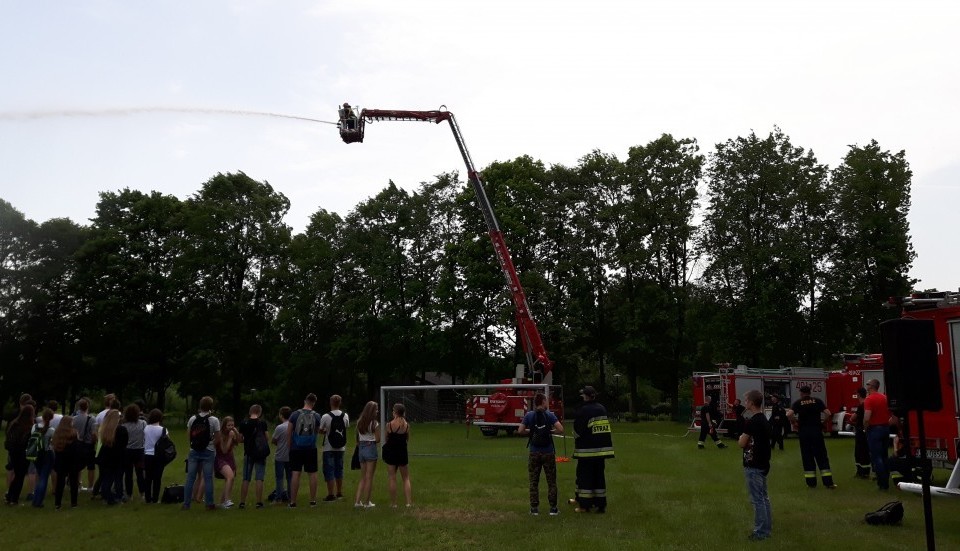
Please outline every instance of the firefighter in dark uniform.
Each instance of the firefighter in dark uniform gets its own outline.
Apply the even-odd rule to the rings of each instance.
[[[786,411],[780,403],[777,395],[773,394],[768,398],[771,405],[770,422],[772,432],[771,449],[772,451],[777,444],[780,450],[784,450],[784,432],[786,420]]]
[[[704,449],[704,444],[708,434],[709,434],[718,448],[722,449],[726,447],[724,443],[720,441],[716,433],[716,427],[719,423],[719,412],[714,403],[712,396],[708,395],[705,398],[705,402],[700,411],[700,422],[701,430],[698,442],[698,449]]]
[[[599,513],[605,513],[607,502],[605,475],[605,461],[614,457],[610,424],[605,407],[596,401],[596,390],[591,386],[586,386],[579,391],[584,402],[577,414],[574,424],[575,447],[573,457],[577,459],[576,478],[576,497],[569,502],[577,505],[576,512],[587,512],[594,510]]]
[[[791,409],[786,412],[789,420],[797,424],[804,475],[807,485],[811,488],[817,487],[817,469],[819,468],[824,486],[829,489],[836,488],[829,465],[829,460],[823,435],[822,422],[830,416],[830,412],[822,400],[811,396],[811,388],[803,385],[800,389],[800,399],[794,402]]]
[[[863,422],[864,416],[864,403],[867,393],[866,389],[861,387],[857,394],[859,403],[856,409],[853,421],[855,441],[854,456],[856,468],[856,476],[859,478],[869,479],[871,470],[871,465],[868,444]]]

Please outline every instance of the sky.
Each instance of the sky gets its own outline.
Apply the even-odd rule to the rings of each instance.
[[[820,1],[794,2],[749,1],[383,0],[317,1],[220,0],[151,2],[122,0],[39,2],[0,0],[0,197],[37,222],[65,216],[85,225],[94,215],[99,192],[131,188],[188,198],[215,174],[241,171],[285,194],[292,203],[286,222],[300,233],[319,208],[345,214],[392,182],[410,191],[439,174],[464,169],[448,127],[416,122],[381,122],[368,125],[364,144],[343,144],[333,125],[292,118],[223,112],[240,110],[335,122],[337,105],[346,101],[361,108],[432,110],[444,105],[454,113],[477,168],[527,154],[546,163],[572,166],[595,149],[625,160],[628,149],[669,133],[678,138],[696,138],[705,155],[718,143],[754,132],[765,137],[775,126],[833,168],[850,148],[876,139],[884,150],[904,151],[914,173],[910,221],[917,287],[956,291],[960,285],[960,256],[952,239],[960,193],[960,31],[960,5],[955,2]]]

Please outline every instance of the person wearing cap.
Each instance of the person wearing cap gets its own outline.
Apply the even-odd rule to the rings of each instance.
[[[793,403],[791,409],[787,409],[787,415],[791,422],[797,424],[804,475],[807,486],[814,489],[817,485],[817,473],[818,467],[824,486],[829,489],[836,488],[830,467],[829,460],[823,434],[823,423],[825,419],[830,417],[830,412],[822,400],[811,396],[811,386],[804,385],[800,389],[800,398]]]
[[[880,382],[876,379],[872,379],[866,383],[867,396],[863,402],[864,410],[863,423],[869,450],[870,462],[876,477],[877,484],[880,490],[889,490],[889,472],[887,466],[889,439],[890,434],[889,425],[890,414],[886,396],[879,392]]]
[[[700,410],[700,422],[701,430],[697,445],[699,449],[704,449],[704,444],[708,434],[719,449],[723,449],[727,446],[718,438],[716,430],[716,425],[720,415],[711,395],[706,395],[704,404]]]
[[[356,129],[356,123],[357,119],[355,114],[349,103],[344,103],[340,112],[341,119],[345,122],[347,129],[352,130]]]
[[[577,414],[574,423],[574,433],[575,441],[573,458],[577,459],[575,498],[569,501],[577,505],[575,512],[588,512],[595,510],[599,513],[604,513],[607,506],[607,500],[605,478],[605,461],[614,457],[610,424],[605,407],[596,401],[596,390],[591,386],[586,386],[579,391],[584,402]]]

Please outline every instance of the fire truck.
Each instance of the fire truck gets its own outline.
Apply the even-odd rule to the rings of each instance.
[[[950,467],[957,463],[960,438],[960,372],[960,292],[923,292],[900,298],[894,298],[889,302],[889,306],[901,309],[901,317],[906,318],[934,320],[942,409],[937,412],[924,412],[927,457],[931,459],[935,466]],[[910,434],[910,448],[915,455],[919,455],[919,437]],[[907,425],[912,432],[917,426],[916,412],[910,412]]]
[[[842,355],[843,369],[829,372],[827,382],[827,397],[825,401],[828,408],[833,414],[832,432],[847,436],[853,436],[853,416],[859,404],[857,393],[871,379],[878,379],[884,389],[883,359],[882,354],[849,353]]]
[[[492,394],[476,396],[466,402],[466,418],[480,427],[484,435],[492,436],[502,429],[511,435],[531,407],[535,390],[509,388],[510,384],[530,383],[551,385],[553,364],[546,351],[497,219],[453,114],[442,105],[438,110],[427,111],[363,109],[358,113],[346,102],[340,109],[338,126],[341,138],[346,143],[363,143],[366,124],[378,121],[418,121],[436,123],[447,122],[451,130],[467,170],[467,176],[483,215],[494,251],[513,301],[519,340],[526,357],[526,365],[519,365],[515,377],[501,380],[502,387]],[[561,418],[563,410],[562,391],[550,389],[548,408]]]
[[[736,419],[732,404],[746,392],[752,390],[759,390],[766,396],[774,395],[778,396],[782,405],[787,409],[799,396],[799,389],[804,386],[811,387],[811,395],[826,401],[828,373],[819,368],[801,367],[786,367],[775,369],[764,369],[752,368],[742,365],[718,364],[716,372],[698,372],[693,374],[693,419],[689,431],[700,431],[700,409],[704,405],[706,396],[711,395],[721,414],[722,421],[717,433],[728,434]]]

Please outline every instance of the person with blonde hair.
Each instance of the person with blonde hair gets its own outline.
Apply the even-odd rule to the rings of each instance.
[[[377,401],[369,401],[365,406],[357,423],[357,442],[361,467],[361,475],[355,497],[355,508],[372,508],[376,505],[371,501],[372,483],[378,460],[378,453],[377,446],[380,440],[379,424],[377,418],[379,413]]]
[[[122,416],[119,410],[112,409],[105,415],[101,430],[101,438],[102,444],[98,456],[101,472],[101,494],[108,505],[113,506],[124,499],[122,484],[123,470],[126,450],[129,438],[127,430],[121,422]]]
[[[81,450],[78,431],[74,427],[74,418],[70,416],[63,416],[52,437],[52,444],[54,455],[54,470],[57,474],[55,484],[55,507],[59,510],[62,504],[63,493],[67,482],[69,480],[71,507],[76,507],[80,484],[79,477],[82,466]]]

